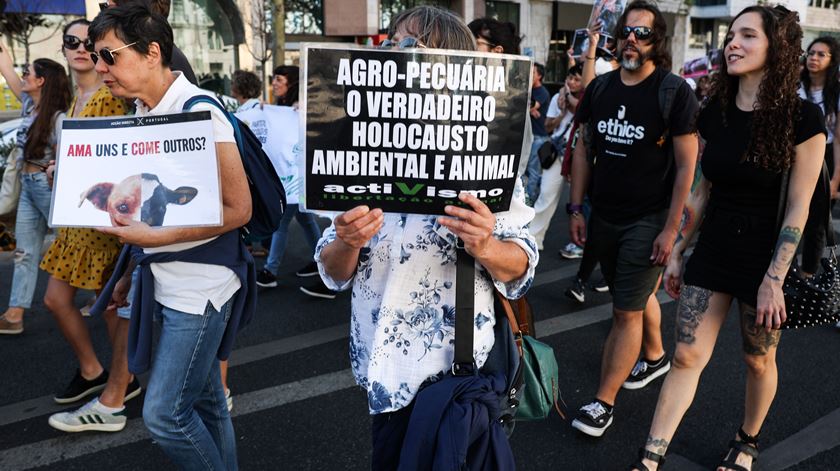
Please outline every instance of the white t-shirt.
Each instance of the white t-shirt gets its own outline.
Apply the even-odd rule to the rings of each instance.
[[[838,116],[825,116],[827,133],[827,143],[832,143],[834,139],[834,132],[836,128]],[[811,92],[811,101],[819,106],[825,115],[826,111],[822,89]],[[808,99],[805,89],[800,85],[798,92],[800,97],[804,99]],[[840,110],[840,96],[838,98],[837,110]]]
[[[217,311],[234,295],[241,285],[240,281],[233,271],[225,266],[185,262],[151,263],[151,268],[155,282],[155,300],[168,308],[192,314],[204,314],[208,300]],[[192,84],[179,72],[173,72],[176,78],[156,107],[150,110],[140,99],[135,101],[137,116],[168,114],[181,112],[186,101],[196,95],[214,96]],[[230,122],[217,108],[210,104],[201,103],[195,105],[190,111],[210,111],[211,115],[215,142],[236,142]],[[216,239],[215,237],[203,240],[179,243],[153,248],[145,248],[144,253],[178,252],[202,245]]]
[[[554,130],[551,137],[555,138],[561,135],[561,133],[568,135],[571,130],[571,124],[575,114],[570,112],[565,114],[558,125]],[[548,110],[546,114],[546,118],[557,118],[563,113],[558,104],[559,92],[551,98]],[[568,139],[568,136],[564,136],[564,140]]]
[[[271,161],[286,193],[286,204],[298,204],[302,185],[301,178],[298,172],[298,160],[301,156],[301,148],[298,144],[300,140],[299,129],[299,114],[294,108],[287,106],[266,105],[260,106],[250,106],[250,101],[244,104],[235,115],[246,124],[260,141],[263,149]]]

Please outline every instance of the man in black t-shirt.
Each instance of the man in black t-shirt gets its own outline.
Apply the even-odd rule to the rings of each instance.
[[[604,347],[600,387],[592,402],[582,407],[572,427],[592,436],[600,437],[613,421],[613,406],[619,388],[639,389],[666,372],[671,365],[664,353],[659,328],[660,308],[654,294],[676,238],[685,202],[690,190],[698,148],[694,121],[699,107],[688,84],[675,77],[667,79],[669,84],[676,84],[668,95],[672,101],[671,111],[660,103],[660,89],[669,74],[670,58],[666,40],[666,24],[661,12],[652,4],[639,1],[629,4],[619,20],[615,36],[619,39],[620,69],[600,77],[588,85],[576,117],[583,141],[578,143],[572,163],[571,202],[568,207],[572,240],[581,247],[585,244],[586,224],[581,214],[583,198],[588,191],[592,204],[589,234],[597,238],[598,257],[613,298],[613,325]]]
[[[534,137],[528,161],[526,174],[527,178],[525,189],[528,200],[528,204],[532,206],[537,199],[539,192],[542,169],[538,153],[539,148],[550,139],[545,124],[550,102],[550,95],[542,84],[545,71],[543,64],[535,63],[533,67],[533,74],[531,94],[530,120]]]

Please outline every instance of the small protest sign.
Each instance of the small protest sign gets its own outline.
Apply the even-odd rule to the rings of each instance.
[[[118,215],[147,223],[152,226],[213,226],[222,224],[221,197],[218,168],[210,111],[136,117],[67,119],[62,122],[50,219],[51,227],[97,227],[113,225],[113,216]]]
[[[589,37],[587,28],[575,30],[572,45],[572,56],[579,58],[587,53],[589,48]],[[613,44],[608,44],[608,40],[613,39],[609,36],[604,34],[599,34],[598,48],[603,56],[605,51],[610,54],[608,48]]]
[[[301,103],[305,166],[305,207],[309,210],[343,211],[363,204],[389,212],[443,215],[445,205],[461,204],[458,193],[470,191],[495,212],[508,210],[511,200],[519,161],[522,157],[531,81],[531,59],[520,56],[426,49],[392,50],[349,48],[345,45],[307,44],[302,51],[302,82],[306,84]]]
[[[627,0],[595,0],[591,13],[589,23],[590,27],[598,22],[601,24],[598,48],[599,52],[603,55],[609,56],[613,54],[611,51],[615,49],[617,32],[615,30],[619,19],[624,11]],[[581,51],[586,52],[588,46],[584,46]],[[589,38],[585,38],[587,42]]]

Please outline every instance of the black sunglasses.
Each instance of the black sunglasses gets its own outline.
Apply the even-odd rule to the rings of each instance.
[[[103,11],[109,8],[109,2],[105,1],[101,2],[99,2],[98,6],[99,4],[100,11]]]
[[[30,74],[30,65],[29,63],[25,63],[22,67],[21,78],[25,78],[29,76]]]
[[[652,37],[653,33],[652,28],[644,26],[624,26],[619,33],[620,39],[625,39],[629,38],[630,34],[633,33],[637,40],[646,40]]]
[[[90,38],[86,38],[83,40],[76,36],[67,34],[63,36],[63,47],[68,50],[76,50],[80,44],[84,44],[84,49],[88,52],[94,52],[94,43]]]
[[[96,65],[100,57],[107,65],[111,66],[115,66],[115,56],[117,52],[121,50],[137,44],[137,41],[120,47],[112,50],[105,48],[100,49],[99,53],[93,52],[90,53],[93,63]]]

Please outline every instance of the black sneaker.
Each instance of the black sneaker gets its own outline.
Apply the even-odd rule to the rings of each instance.
[[[572,427],[592,437],[601,437],[613,421],[613,415],[612,411],[608,411],[604,404],[597,400],[595,400],[589,404],[582,406],[577,417],[572,423]]]
[[[623,389],[634,390],[643,388],[651,382],[668,372],[671,366],[670,362],[667,358],[667,355],[663,355],[656,363],[650,363],[644,359],[640,359],[636,364],[627,380],[623,384]]]
[[[64,391],[53,398],[55,402],[61,404],[66,404],[75,402],[80,400],[87,396],[92,395],[104,389],[107,383],[108,377],[108,373],[106,369],[96,378],[92,380],[85,380],[82,376],[78,368],[70,383]]]
[[[301,286],[300,289],[302,292],[310,296],[315,297],[326,299],[334,299],[336,296],[336,292],[329,289],[323,282],[319,280],[319,282],[314,285],[307,287]]]
[[[135,397],[139,396],[142,391],[142,388],[138,380],[135,376],[127,387],[126,392],[124,399],[124,403],[131,399],[135,398]]]
[[[580,303],[584,303],[585,299],[585,292],[583,280],[577,279],[573,283],[573,285],[565,291],[565,295],[570,298]]]
[[[590,288],[594,291],[601,293],[605,293],[609,291],[609,286],[607,282],[604,278],[602,278],[597,282],[595,283],[590,285]]]
[[[295,273],[297,277],[307,277],[318,276],[319,274],[317,263],[311,261],[311,263],[302,268]]]
[[[261,269],[257,274],[256,282],[258,286],[266,288],[272,288],[278,286],[277,280],[275,275],[266,269]]]

